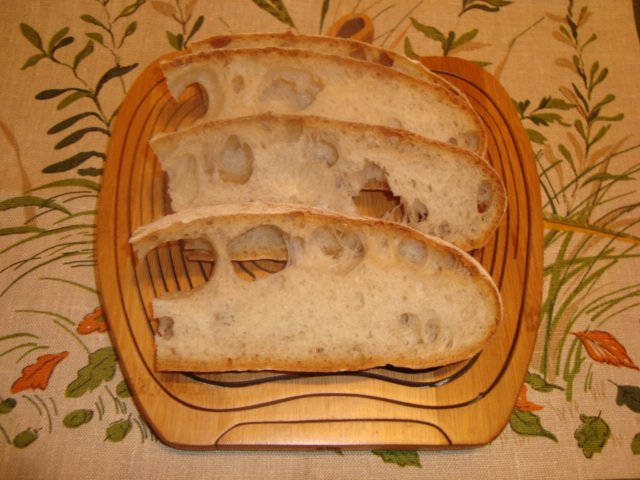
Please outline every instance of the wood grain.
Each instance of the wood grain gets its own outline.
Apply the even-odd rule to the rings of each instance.
[[[506,426],[528,366],[538,329],[542,282],[542,224],[538,178],[530,143],[513,108],[509,96],[491,75],[470,62],[448,58],[423,58],[425,64],[460,88],[469,98],[483,120],[489,136],[488,159],[506,183],[509,204],[507,214],[491,242],[483,249],[473,252],[494,278],[503,296],[505,320],[489,346],[470,361],[422,372],[383,368],[362,372],[317,375],[271,372],[200,374],[154,372],[154,325],[150,307],[152,299],[167,292],[191,289],[205,281],[212,272],[212,261],[177,242],[160,249],[138,262],[127,243],[133,229],[168,213],[164,175],[147,142],[153,134],[191,125],[206,111],[206,100],[197,88],[189,88],[179,102],[172,99],[164,83],[158,61],[149,66],[135,82],[122,105],[110,140],[99,203],[98,226],[98,279],[112,339],[137,406],[158,437],[171,446],[190,449],[243,448],[452,448],[487,444]]]

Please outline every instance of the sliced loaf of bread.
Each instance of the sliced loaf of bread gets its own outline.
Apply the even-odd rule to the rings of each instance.
[[[161,242],[177,240],[207,241],[215,253],[215,268],[207,283],[192,291],[164,296],[153,300],[153,316],[158,319],[156,368],[163,371],[229,371],[242,370],[325,371],[358,370],[387,365],[417,369],[447,364],[471,357],[485,346],[501,321],[502,310],[500,297],[493,281],[473,258],[450,244],[398,224],[381,220],[342,216],[327,211],[293,205],[252,203],[203,207],[166,216],[137,230],[130,240],[140,259]],[[231,262],[249,257],[269,258],[274,256],[287,258],[285,269],[249,283],[235,273]]]
[[[178,98],[189,85],[198,84],[205,90],[208,102],[204,120],[223,119],[269,112],[287,114],[293,113],[318,116],[367,124],[384,125],[402,129],[480,153],[484,153],[485,141],[483,127],[477,115],[466,101],[446,88],[431,82],[425,82],[375,63],[305,50],[289,48],[266,47],[261,48],[217,49],[177,57],[160,64],[173,97]]]
[[[168,177],[168,189],[174,211],[212,204],[235,203],[249,201],[290,202],[325,208],[346,214],[368,214],[356,204],[359,193],[373,184],[386,187],[400,203],[390,203],[385,218],[401,222],[428,234],[436,235],[466,250],[480,247],[488,241],[503,215],[505,208],[504,186],[494,170],[482,159],[469,151],[394,129],[308,116],[265,114],[211,122],[154,138],[151,145]]]

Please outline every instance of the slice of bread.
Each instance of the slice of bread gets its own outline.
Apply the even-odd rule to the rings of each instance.
[[[208,102],[204,120],[223,119],[269,112],[273,113],[314,115],[341,120],[395,127],[480,153],[484,153],[485,143],[483,127],[477,115],[464,100],[447,89],[433,83],[424,82],[378,64],[305,50],[288,48],[266,47],[266,48],[220,49],[182,56],[163,62],[161,66],[172,95],[177,99],[189,85],[198,84],[205,90]]]
[[[352,215],[370,213],[357,208],[356,200],[360,192],[373,182],[386,186],[402,204],[390,203],[386,218],[410,225],[424,233],[436,235],[466,250],[480,247],[488,241],[502,217],[505,209],[505,192],[501,181],[493,169],[482,159],[469,151],[389,128],[344,122],[309,116],[263,114],[202,124],[189,129],[156,137],[150,143],[168,177],[168,189],[174,212],[205,205],[254,201],[289,202],[325,208]]]
[[[213,273],[206,284],[192,291],[167,295],[153,300],[153,314],[159,324],[155,338],[157,347],[156,368],[162,371],[233,371],[240,370],[327,371],[358,370],[387,365],[417,369],[447,364],[471,357],[485,346],[501,321],[502,309],[500,297],[493,281],[473,258],[450,244],[398,224],[381,220],[342,216],[323,210],[292,205],[252,203],[203,207],[166,216],[137,230],[130,240],[139,259],[162,242],[178,240],[209,241],[216,258]],[[287,259],[285,269],[249,283],[237,274],[232,265],[234,260],[250,255],[265,258],[284,253]]]
[[[214,49],[225,48],[229,49],[270,47],[291,48],[311,51],[372,62],[398,71],[404,74],[426,82],[437,84],[448,89],[456,95],[463,97],[462,93],[457,88],[440,76],[432,72],[422,64],[394,51],[378,47],[368,43],[351,39],[319,35],[309,35],[289,31],[280,33],[241,33],[211,37],[191,44],[191,51],[195,53],[208,51]]]

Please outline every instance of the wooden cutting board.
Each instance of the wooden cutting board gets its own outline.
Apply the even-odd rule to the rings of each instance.
[[[109,146],[100,198],[97,230],[98,278],[113,341],[137,406],[158,437],[171,446],[193,449],[246,448],[454,448],[486,444],[496,437],[507,424],[529,364],[538,329],[542,282],[542,223],[538,177],[530,143],[508,96],[496,79],[475,64],[449,57],[424,59],[424,63],[463,91],[480,114],[488,133],[488,158],[506,184],[509,204],[507,214],[490,244],[474,254],[494,277],[504,299],[504,322],[489,346],[473,359],[455,365],[422,371],[407,371],[382,368],[364,372],[321,375],[274,373],[223,373],[219,374],[161,373],[154,371],[153,321],[150,306],[154,296],[193,287],[205,281],[211,270],[204,262],[194,262],[178,243],[138,262],[127,242],[134,229],[168,213],[164,174],[147,142],[153,134],[188,126],[204,113],[207,103],[197,88],[190,88],[178,103],[170,96],[156,61],[140,75],[122,104]]]

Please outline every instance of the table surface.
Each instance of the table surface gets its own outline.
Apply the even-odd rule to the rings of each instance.
[[[1,38],[5,48],[0,93],[0,215],[0,475],[4,478],[99,478],[145,476],[175,478],[451,478],[637,478],[640,474],[640,260],[640,197],[637,173],[640,169],[640,95],[639,2],[462,0],[454,1],[319,0],[315,1],[95,0],[10,2],[0,3]],[[215,34],[289,30],[314,34],[351,33],[361,39],[415,57],[449,55],[479,63],[505,87],[530,138],[539,175],[544,223],[544,284],[539,332],[526,379],[505,430],[488,446],[453,451],[361,450],[188,452],[163,446],[135,408],[112,347],[96,281],[94,236],[100,180],[109,137],[117,119],[118,107],[138,74],[158,57]]]

